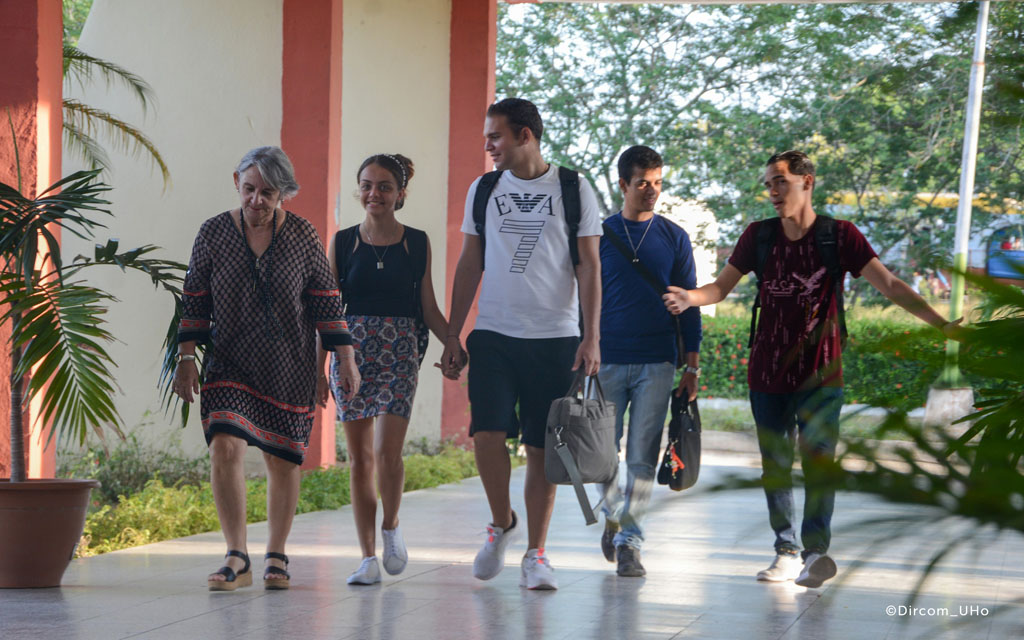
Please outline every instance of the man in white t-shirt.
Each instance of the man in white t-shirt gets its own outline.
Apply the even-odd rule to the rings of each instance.
[[[510,463],[505,439],[519,437],[527,452],[525,495],[529,547],[523,559],[520,585],[532,589],[554,589],[558,586],[544,548],[556,490],[544,474],[544,432],[550,402],[566,393],[581,365],[589,376],[597,374],[600,365],[599,332],[601,289],[599,247],[601,224],[596,197],[588,181],[579,180],[580,218],[577,236],[579,264],[573,265],[558,169],[543,159],[539,142],[544,128],[536,106],[526,100],[509,98],[489,106],[484,128],[485,148],[501,174],[486,203],[483,243],[473,217],[473,203],[480,177],[469,187],[463,225],[464,243],[454,278],[448,335],[441,365],[448,372],[457,371],[466,363],[459,337],[482,277],[477,322],[466,342],[470,360],[468,383],[476,461],[492,513],[487,540],[474,561],[474,577],[488,581],[503,569],[505,548],[523,530],[509,498]],[[579,336],[579,306],[583,313],[583,340]]]

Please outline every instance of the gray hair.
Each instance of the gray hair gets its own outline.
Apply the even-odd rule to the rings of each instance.
[[[299,191],[300,187],[295,178],[293,165],[288,157],[282,149],[276,146],[263,146],[251,150],[245,154],[234,171],[239,174],[254,166],[257,168],[264,181],[273,188],[279,191],[282,201],[295,196]]]

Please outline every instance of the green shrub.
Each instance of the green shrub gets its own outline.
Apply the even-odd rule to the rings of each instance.
[[[141,443],[133,432],[131,433],[112,450],[107,450],[104,446],[91,444],[82,452],[63,456],[58,466],[58,477],[90,478],[98,480],[102,486],[93,496],[102,503],[116,504],[119,496],[140,493],[151,479],[159,477],[166,486],[192,485],[197,486],[209,478],[210,469],[207,456],[187,457],[176,442],[159,449],[151,445]]]
[[[159,476],[145,483],[141,490],[119,495],[115,504],[104,504],[88,515],[82,540],[77,551],[78,556],[91,556],[116,550],[219,529],[219,522],[210,484],[204,481],[197,485],[181,484],[167,487]],[[473,453],[449,445],[443,447],[438,455],[414,454],[405,458],[406,476],[405,491],[458,481],[477,474]],[[301,482],[297,513],[339,508],[350,503],[349,469],[341,467],[330,467],[305,473]],[[246,480],[247,496],[247,523],[266,520],[266,478],[251,478]],[[513,466],[521,462],[513,458]]]
[[[458,481],[464,478],[477,475],[476,465],[473,452],[453,447],[446,447],[439,456],[429,456],[422,454],[414,454],[405,458],[405,478],[404,491],[410,491]]]
[[[78,551],[80,556],[90,556],[115,550],[217,529],[219,524],[211,490],[208,484],[200,487],[188,485],[167,488],[158,477],[146,483],[142,490],[129,496],[122,496],[116,506],[104,505],[87,517],[82,540]]]

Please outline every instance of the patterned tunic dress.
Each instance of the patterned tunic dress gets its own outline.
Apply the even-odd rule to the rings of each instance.
[[[320,333],[324,350],[332,351],[335,346],[353,343],[342,313],[340,294],[314,227],[306,220],[288,211],[271,250],[261,256],[260,278],[268,278],[269,309],[256,282],[253,258],[241,232],[227,211],[204,222],[196,238],[183,288],[183,311],[177,339],[205,343],[205,377],[200,396],[202,425],[208,445],[218,431],[239,437],[267,453],[300,465],[307,450],[315,412],[316,366],[316,332]]]

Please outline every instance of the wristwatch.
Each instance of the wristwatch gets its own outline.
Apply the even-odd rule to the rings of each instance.
[[[699,377],[702,370],[698,367],[685,366],[684,373],[688,373],[698,377]]]

